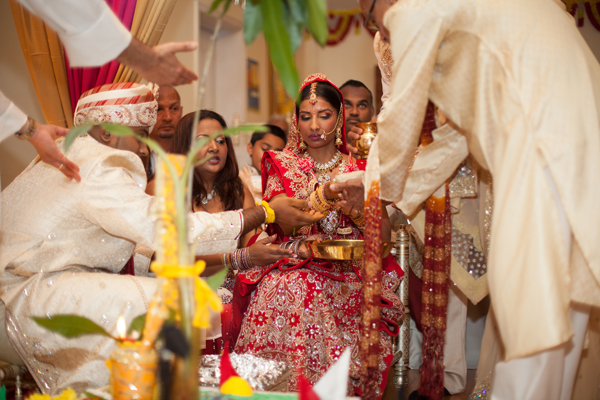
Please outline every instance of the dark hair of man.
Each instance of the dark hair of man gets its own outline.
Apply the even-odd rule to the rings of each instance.
[[[317,97],[321,97],[322,98],[331,104],[335,111],[339,113],[343,100],[342,96],[334,86],[327,82],[322,81],[318,81],[316,92]],[[307,85],[300,93],[300,102],[309,99],[311,94],[311,85]],[[299,103],[296,103],[296,115],[299,115]]]
[[[269,129],[265,132],[254,132],[251,138],[250,143],[254,146],[256,142],[262,140],[267,134],[271,134],[283,140],[285,146],[287,143],[287,136],[283,129],[277,126],[267,124],[263,125]]]
[[[347,86],[360,88],[360,87],[364,88],[369,92],[370,98],[370,103],[372,107],[373,105],[373,95],[371,91],[365,84],[360,81],[351,79],[351,80],[346,81],[339,89],[341,90],[345,87]]]
[[[239,176],[239,170],[233,145],[230,137],[225,137],[228,152],[226,162],[224,167],[218,174],[215,180],[214,185],[215,190],[223,204],[225,211],[237,210],[243,208],[244,194],[244,189],[243,184]],[[176,128],[171,147],[170,152],[176,154],[188,154],[191,144],[191,133],[193,126],[194,116],[194,112],[185,115],[179,122]],[[195,168],[194,172],[192,196],[196,205],[200,206],[202,198],[206,198],[207,194],[201,174]],[[207,119],[212,119],[218,122],[224,129],[228,127],[222,116],[213,111],[207,110],[200,110],[198,122]]]

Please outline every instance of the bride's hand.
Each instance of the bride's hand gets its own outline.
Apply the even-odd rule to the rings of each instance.
[[[308,258],[312,256],[312,252],[311,250],[306,243],[308,241],[315,241],[319,242],[319,243],[323,241],[323,236],[321,235],[311,235],[302,241],[298,248],[297,254],[299,258],[304,259]]]
[[[278,245],[269,246],[277,237],[277,235],[273,235],[263,239],[259,240],[248,248],[248,253],[252,262],[256,266],[264,266],[272,264],[283,258],[297,258],[290,249],[280,249]]]

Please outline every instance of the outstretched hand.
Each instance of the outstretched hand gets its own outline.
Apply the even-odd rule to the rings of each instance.
[[[169,85],[174,86],[188,84],[198,79],[196,74],[179,62],[175,53],[194,51],[197,47],[197,43],[192,41],[184,42],[171,42],[158,45],[151,48],[134,38],[133,38],[130,44],[119,56],[117,60],[130,67],[148,81],[162,85]]]
[[[287,226],[296,227],[298,228],[303,226],[312,224],[318,221],[324,217],[323,213],[303,211],[309,209],[308,202],[307,200],[303,200],[295,199],[280,195],[275,197],[269,201],[270,207],[275,211],[276,223]]]
[[[253,245],[248,248],[249,255],[252,262],[255,266],[264,266],[272,264],[283,258],[296,258],[297,256],[290,249],[282,249],[277,245],[269,246],[277,237],[277,235],[273,235],[263,239],[256,241]]]
[[[58,169],[69,179],[74,179],[80,183],[79,167],[65,156],[58,148],[55,142],[56,138],[67,134],[68,129],[54,125],[48,124],[37,124],[34,132],[28,140],[34,146],[42,161]]]
[[[306,242],[311,241],[316,241],[320,243],[323,241],[323,235],[317,234],[318,235],[313,235],[309,236],[301,242],[300,246],[298,246],[298,256],[302,259],[306,259],[312,256],[312,251],[310,247],[308,246]]]
[[[357,126],[353,126],[351,130],[347,132],[347,143],[346,148],[352,155],[356,159],[362,159],[362,158],[357,147],[352,146],[352,143],[359,140],[363,132],[363,130]]]
[[[351,179],[342,183],[334,182],[330,184],[329,188],[333,195],[340,199],[336,204],[342,209],[344,214],[354,217],[364,212],[364,196],[365,194],[362,179],[358,178],[359,179]]]

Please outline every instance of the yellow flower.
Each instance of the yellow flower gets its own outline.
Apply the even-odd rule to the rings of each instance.
[[[209,307],[215,311],[221,312],[223,308],[220,298],[212,290],[204,280],[199,277],[205,268],[205,261],[199,261],[193,266],[168,265],[163,263],[153,262],[151,268],[159,277],[170,279],[182,277],[195,277],[195,284],[196,288],[195,293],[196,303],[196,311],[193,322],[194,326],[201,328],[210,327],[210,316],[208,310]],[[167,294],[167,299],[171,298],[171,302],[174,296]]]
[[[74,390],[70,388],[66,388],[63,392],[56,396],[52,396],[52,397],[48,394],[34,394],[28,397],[27,400],[76,400],[77,395],[76,394]]]

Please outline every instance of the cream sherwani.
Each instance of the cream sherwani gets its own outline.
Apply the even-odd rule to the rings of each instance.
[[[0,238],[0,298],[6,306],[6,332],[12,345],[44,391],[51,392],[70,386],[77,390],[108,384],[108,370],[104,363],[115,346],[111,340],[98,336],[89,336],[68,340],[39,327],[28,317],[61,314],[77,314],[89,318],[114,334],[118,315],[124,315],[128,323],[137,316],[146,312],[148,301],[156,289],[156,280],[146,277],[153,248],[153,222],[149,215],[153,199],[144,193],[146,177],[141,160],[133,153],[109,148],[86,136],[76,139],[68,155],[80,167],[81,183],[68,181],[58,170],[44,163],[34,161],[2,194],[2,208]],[[196,213],[190,216],[193,238],[197,243],[197,254],[212,254],[216,251],[231,251],[236,248],[241,228],[240,212],[219,214]],[[136,277],[116,275],[135,252]]]
[[[428,98],[432,100],[467,139],[469,150],[479,164],[490,171],[494,180],[494,210],[488,266],[490,290],[507,358],[523,357],[566,342],[574,334],[568,312],[571,301],[600,305],[600,249],[599,243],[600,211],[597,205],[600,194],[600,129],[599,124],[600,66],[559,1],[547,0],[400,0],[386,13],[384,22],[390,31],[394,65],[391,97],[386,104],[386,113],[379,119],[382,199],[401,201],[408,169],[414,155]],[[561,229],[560,212],[562,207],[573,235],[573,250],[569,252]],[[554,200],[548,176],[555,182],[560,202]]]

